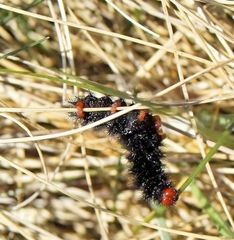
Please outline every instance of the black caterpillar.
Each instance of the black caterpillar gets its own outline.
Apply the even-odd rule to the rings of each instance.
[[[165,174],[163,165],[161,161],[163,154],[160,149],[161,143],[163,139],[164,135],[161,128],[161,121],[159,116],[153,116],[145,110],[135,110],[110,121],[98,127],[105,127],[110,135],[117,136],[122,145],[129,151],[127,158],[130,163],[130,173],[133,175],[136,187],[143,191],[143,195],[146,200],[153,200],[165,206],[171,206],[178,200],[178,191],[174,188],[172,183]],[[77,119],[82,119],[82,125],[86,125],[104,118],[116,112],[118,107],[127,106],[126,102],[122,98],[114,101],[108,96],[105,96],[98,98],[90,94],[83,98],[78,98],[77,99],[69,102],[78,110],[72,115]],[[111,107],[111,111],[100,112],[84,112],[83,108],[100,108],[103,107]]]

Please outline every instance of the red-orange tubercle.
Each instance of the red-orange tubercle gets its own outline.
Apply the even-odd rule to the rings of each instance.
[[[121,102],[117,100],[117,101],[114,102],[111,107],[111,112],[112,114],[117,112],[117,108],[120,107],[121,107]]]
[[[76,112],[78,117],[83,119],[85,116],[85,112],[83,110],[85,105],[83,101],[82,102],[81,100],[77,102],[76,105],[76,109],[77,111]]]
[[[166,207],[172,206],[177,201],[178,197],[178,192],[175,188],[171,187],[164,189],[162,195],[161,204],[165,206]]]
[[[157,114],[155,117],[154,115],[155,126],[158,132],[159,130],[160,132],[162,124],[161,123],[161,119]]]
[[[143,122],[145,120],[147,113],[145,110],[140,110],[138,116],[137,117],[140,122]]]
[[[161,119],[158,115],[154,116],[155,126],[155,127],[158,134],[161,138],[161,140],[165,139],[166,138],[166,134],[163,132],[162,127]]]

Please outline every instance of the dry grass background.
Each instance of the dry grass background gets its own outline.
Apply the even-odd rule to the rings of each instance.
[[[65,239],[69,240],[84,239],[139,239],[143,240],[158,239],[210,239],[233,238],[234,190],[233,176],[234,156],[233,135],[229,135],[225,142],[204,170],[182,194],[175,207],[167,209],[143,201],[139,192],[135,190],[127,170],[126,152],[118,143],[103,132],[97,132],[81,128],[67,117],[68,108],[63,106],[71,96],[85,93],[84,89],[60,82],[70,80],[83,88],[111,94],[113,88],[118,97],[127,92],[147,101],[148,107],[153,107],[157,104],[164,123],[164,130],[168,136],[164,143],[166,169],[177,186],[181,186],[215,143],[227,126],[234,122],[233,33],[233,1],[217,0],[213,1],[205,0],[177,0],[146,1],[138,0],[106,1],[90,0],[74,1],[70,0],[44,1],[5,0],[0,2],[0,47],[1,51],[0,64],[0,204],[0,239]],[[85,85],[83,79],[87,79],[100,85]],[[51,81],[51,76],[57,78],[57,82]],[[155,115],[158,108],[154,108]]]

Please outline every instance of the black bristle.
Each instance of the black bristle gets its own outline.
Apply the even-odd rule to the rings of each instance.
[[[115,136],[119,139],[121,143],[129,152],[127,157],[130,163],[130,172],[134,178],[135,186],[142,191],[145,199],[148,200],[153,200],[163,204],[166,206],[172,206],[178,197],[178,193],[172,184],[165,172],[164,167],[161,161],[164,155],[160,149],[162,138],[159,131],[156,126],[154,117],[149,113],[143,110],[143,115],[140,115],[140,111],[135,110],[133,111],[121,116],[101,125],[98,129],[101,127],[106,127],[110,135]],[[127,106],[126,102],[122,99],[113,102],[109,96],[105,96],[98,98],[90,94],[82,99],[77,98],[77,101],[83,101],[84,105],[84,108],[92,108],[111,107],[118,102],[118,106]],[[85,125],[102,119],[110,115],[111,111],[96,111],[94,112],[85,112],[82,125]],[[76,103],[71,102],[75,107]]]

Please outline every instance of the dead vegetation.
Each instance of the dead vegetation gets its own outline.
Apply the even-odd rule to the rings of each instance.
[[[81,95],[90,90],[112,95],[113,91],[117,97],[127,94],[146,101],[147,107],[151,107],[156,114],[158,109],[162,117],[167,138],[164,145],[166,169],[179,188],[223,134],[224,131],[234,123],[233,32],[233,15],[234,5],[232,1],[218,0],[213,1],[177,0],[146,1],[138,0],[73,1],[69,0],[47,1],[40,0],[30,1],[20,1],[5,1],[0,6],[0,40],[1,44],[0,75],[0,225],[1,239],[64,239],[68,240],[91,239],[208,239],[233,238],[234,192],[233,176],[234,144],[233,130],[224,140],[210,162],[191,185],[182,193],[175,207],[168,209],[144,202],[133,186],[127,169],[126,152],[115,140],[107,136],[105,132],[96,132],[91,129],[81,128],[67,117],[67,112],[72,110],[64,106],[68,99],[77,94]],[[94,85],[84,81],[91,80]]]

